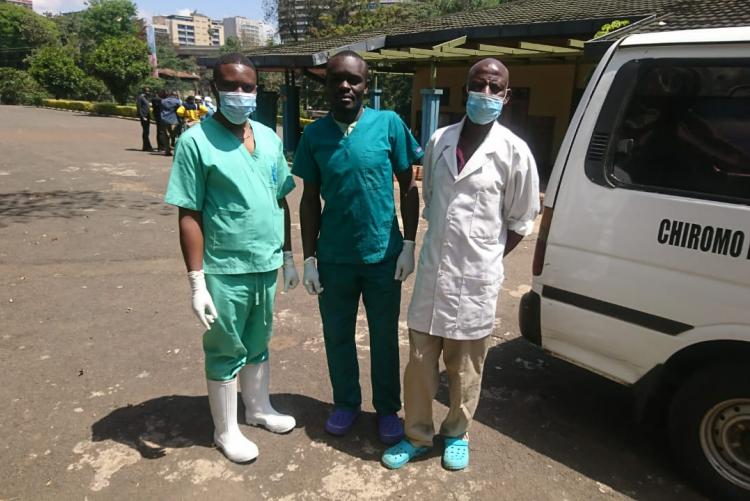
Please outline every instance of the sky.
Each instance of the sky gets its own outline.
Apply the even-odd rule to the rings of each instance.
[[[139,17],[150,19],[153,15],[188,14],[192,11],[196,10],[214,19],[221,19],[225,17],[240,16],[259,20],[263,20],[262,0],[141,0],[134,0],[139,10]],[[86,6],[85,0],[33,0],[34,10],[39,13],[50,12],[56,13],[83,10]]]

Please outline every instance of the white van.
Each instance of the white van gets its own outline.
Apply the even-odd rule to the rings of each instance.
[[[522,300],[519,316],[523,337],[555,356],[634,388],[640,416],[665,416],[675,456],[712,498],[750,500],[750,27],[634,34],[613,45],[598,65],[576,111],[559,152],[546,193],[544,211],[534,259],[532,289]]]

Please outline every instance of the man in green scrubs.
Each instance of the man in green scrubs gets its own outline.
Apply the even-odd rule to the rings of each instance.
[[[257,447],[240,432],[237,421],[237,375],[240,381],[247,424],[261,425],[276,433],[288,432],[297,425],[293,417],[279,414],[271,407],[268,392],[269,379],[268,344],[272,331],[274,300],[278,268],[283,267],[285,289],[297,286],[298,279],[291,250],[289,209],[284,197],[295,187],[284,155],[281,141],[273,130],[248,118],[255,108],[257,74],[251,62],[241,54],[227,54],[220,58],[213,70],[212,89],[218,98],[219,110],[211,117],[186,131],[178,141],[165,201],[179,207],[180,242],[192,290],[192,308],[205,328],[203,343],[210,409],[215,427],[214,442],[229,459],[236,462],[247,462],[258,456]]]
[[[412,174],[412,163],[422,156],[421,149],[401,119],[393,111],[376,111],[362,106],[362,99],[367,90],[367,64],[356,52],[344,51],[332,56],[326,67],[326,88],[332,112],[305,128],[296,153],[292,172],[304,180],[304,190],[300,207],[300,218],[305,262],[304,285],[309,293],[318,295],[330,378],[333,389],[334,408],[324,427],[332,435],[346,435],[360,414],[361,393],[355,335],[358,306],[361,297],[365,306],[370,336],[371,379],[380,440],[387,444],[398,442],[403,435],[403,426],[396,413],[401,409],[400,390],[398,324],[402,281],[414,270],[414,250],[419,211],[418,191]],[[405,239],[401,234],[395,210],[393,183],[394,173],[399,184]],[[321,210],[321,197],[326,203]]]

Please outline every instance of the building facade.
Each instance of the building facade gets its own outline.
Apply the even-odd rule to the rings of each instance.
[[[153,16],[152,23],[156,34],[167,35],[173,45],[182,46],[223,46],[225,42],[224,27],[221,21],[211,19],[204,15],[195,12],[189,16],[176,15],[162,16]]]
[[[286,43],[305,40],[309,35],[311,9],[311,0],[279,0],[278,5],[278,19],[279,35],[282,43]]]
[[[273,38],[275,30],[273,26],[258,20],[254,20],[239,16],[224,18],[222,22],[224,29],[224,35],[225,39],[235,37],[250,46],[263,46],[267,44],[269,40]]]

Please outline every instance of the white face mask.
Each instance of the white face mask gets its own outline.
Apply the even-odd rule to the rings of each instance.
[[[233,92],[229,92],[219,91],[219,101],[221,114],[230,122],[236,125],[243,124],[256,109],[256,100],[257,96],[255,93]]]

